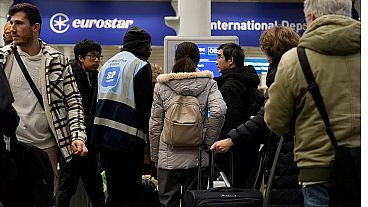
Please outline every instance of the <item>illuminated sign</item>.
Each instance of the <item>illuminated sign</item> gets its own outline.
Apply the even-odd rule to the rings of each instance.
[[[41,32],[41,38],[46,42],[50,44],[75,44],[83,39],[92,39],[103,45],[121,45],[123,36],[129,27],[134,26],[138,26],[143,28],[152,36],[152,45],[163,45],[165,36],[175,36],[176,34],[174,30],[166,26],[164,16],[176,16],[175,12],[171,5],[171,2],[165,1],[97,1],[73,0],[28,0],[27,2],[31,3],[37,6],[40,10],[43,22]],[[240,45],[243,46],[259,46],[259,37],[263,31],[274,26],[287,26],[292,28],[301,35],[304,31],[306,27],[302,3],[270,3],[248,2],[211,2],[211,36],[238,36]],[[14,0],[14,3],[20,3],[25,1],[19,0]]]

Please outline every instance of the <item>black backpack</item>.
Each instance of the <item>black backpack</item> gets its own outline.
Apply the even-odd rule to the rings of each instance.
[[[2,148],[0,155],[0,202],[4,204],[7,207],[13,207],[22,206],[26,207],[30,206],[45,207],[49,207],[53,206],[54,200],[53,195],[54,183],[52,166],[49,158],[46,152],[34,146],[17,141],[15,137],[11,149],[10,147],[10,152]]]
[[[249,97],[250,97],[251,102],[249,103],[248,114],[251,116],[255,116],[260,111],[261,107],[263,107],[265,100],[265,98],[262,92],[255,87],[248,87],[248,91],[250,95]]]

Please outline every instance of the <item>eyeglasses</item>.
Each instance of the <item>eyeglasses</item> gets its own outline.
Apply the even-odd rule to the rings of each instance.
[[[88,54],[85,56],[89,56],[91,59],[96,60],[97,57],[99,59],[97,60],[102,60],[103,58],[103,56],[101,55],[92,54]]]

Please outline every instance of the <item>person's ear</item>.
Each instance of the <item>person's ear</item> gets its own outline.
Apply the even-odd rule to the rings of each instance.
[[[36,23],[32,26],[34,27],[34,31],[39,33],[40,34],[41,27],[40,23]]]
[[[234,65],[234,58],[232,56],[229,60],[229,64],[232,65]]]
[[[312,12],[308,14],[306,18],[307,27],[317,18],[315,14]]]
[[[83,61],[81,60],[85,60],[84,59],[81,54],[80,56],[79,54],[78,59],[81,63]]]
[[[311,21],[314,21],[316,19],[316,15],[313,13],[310,14]]]

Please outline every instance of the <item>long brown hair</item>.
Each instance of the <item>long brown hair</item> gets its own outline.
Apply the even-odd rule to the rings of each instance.
[[[191,59],[195,64],[196,66],[199,62],[200,58],[200,53],[198,47],[195,43],[191,42],[181,42],[177,47],[175,53],[175,61],[177,61],[183,58],[187,57]]]
[[[184,57],[186,58],[181,58],[181,59],[177,61],[173,67],[172,72],[176,73],[181,72],[195,72],[196,70],[196,64],[188,57]]]

